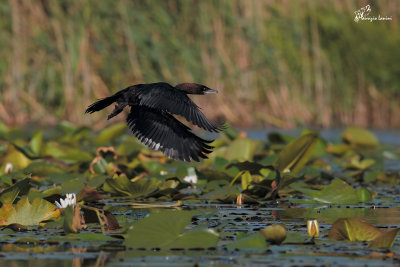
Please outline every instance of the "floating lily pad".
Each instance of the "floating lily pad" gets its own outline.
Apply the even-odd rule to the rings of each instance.
[[[2,162],[6,163],[10,163],[12,164],[14,169],[22,169],[26,167],[30,164],[31,160],[23,153],[16,149],[14,145],[9,145],[4,157],[3,156]]]
[[[42,150],[43,136],[43,131],[39,130],[41,131],[37,131],[33,136],[29,144],[29,146],[32,152],[36,155],[40,155]]]
[[[379,143],[379,142],[375,135],[371,132],[363,128],[357,127],[348,127],[342,134],[342,138],[345,142],[350,144],[352,145],[366,147],[374,147],[380,144]]]
[[[339,219],[333,224],[328,237],[331,239],[340,240],[359,241],[373,241],[370,243],[370,247],[374,247],[385,248],[392,247],[395,240],[400,230],[400,229],[395,229],[389,230],[384,232],[372,225],[364,222],[356,218],[347,218],[343,219]]]
[[[266,241],[264,236],[262,233],[244,234],[238,233],[237,236],[237,240],[231,243],[226,246],[228,249],[237,249],[246,251],[247,250],[252,250],[250,251],[259,250],[265,250],[267,247]]]
[[[62,191],[63,194],[72,193],[77,193],[82,190],[85,186],[85,185],[82,178],[80,177],[78,177],[65,182],[61,185]]]
[[[322,190],[316,190],[304,188],[294,188],[297,190],[312,198],[312,200],[306,202],[315,203],[338,204],[355,204],[360,201],[356,192],[355,189],[345,182],[340,179],[336,178],[331,183],[331,184],[323,187]]]
[[[391,248],[396,240],[397,237],[400,231],[400,229],[398,228],[396,229],[391,229],[381,233],[381,235],[372,240],[370,244],[369,243],[369,247],[376,248]]]
[[[6,189],[0,193],[0,201],[3,205],[7,203],[12,204],[19,194],[20,195],[25,195],[29,191],[30,185],[30,178],[26,178],[22,180],[17,182],[12,186]]]
[[[15,223],[27,226],[34,225],[38,225],[40,222],[54,218],[57,218],[60,214],[58,209],[56,209],[56,206],[46,200],[37,198],[31,204],[27,198],[23,198],[17,203],[16,207],[11,204],[4,204],[0,209],[0,225],[7,225]]]
[[[234,185],[235,186],[227,185],[226,185],[221,188],[213,190],[210,192],[201,196],[202,199],[204,199],[216,201],[216,200],[225,202],[227,201],[231,202],[237,198],[237,197],[241,192],[241,191],[238,186]]]
[[[100,133],[100,134],[95,137],[94,142],[99,145],[108,145],[119,136],[124,132],[125,132],[127,128],[125,123],[118,123],[103,129]]]
[[[135,197],[141,197],[146,196],[151,193],[158,189],[158,187],[161,183],[160,179],[152,178],[143,178],[136,181],[132,182],[127,178],[123,176],[120,176],[115,178],[107,179],[102,188],[107,192],[111,192],[110,193],[128,196]]]
[[[24,170],[26,173],[30,173],[33,175],[43,177],[47,177],[55,173],[64,173],[67,171],[63,167],[56,163],[47,161],[39,160],[35,160],[27,166]]]
[[[156,248],[160,248],[164,249],[169,248],[179,248],[183,249],[194,248],[203,248],[216,247],[218,240],[218,234],[211,229],[193,229],[186,231],[184,230],[190,223],[193,216],[199,213],[194,211],[162,211],[164,212],[150,214],[149,216],[133,224],[128,231],[125,241],[125,245],[135,248],[144,248],[149,249]]]
[[[233,160],[235,159],[243,161],[247,160],[248,161],[252,160],[255,150],[258,146],[258,142],[250,139],[248,138],[239,138],[235,140],[234,140],[229,146],[226,151],[226,158],[229,160]]]

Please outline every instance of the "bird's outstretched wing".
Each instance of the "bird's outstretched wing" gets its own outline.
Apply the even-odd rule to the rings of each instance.
[[[215,124],[207,119],[205,115],[201,112],[199,108],[186,94],[166,83],[158,83],[156,84],[149,84],[136,89],[137,96],[139,100],[139,105],[145,106],[170,112],[170,113],[182,116],[188,121],[210,132],[219,132],[223,127]]]
[[[129,127],[133,133],[142,143],[155,150],[161,151],[167,156],[171,158],[187,161],[193,160],[198,161],[202,158],[207,158],[207,154],[211,152],[212,146],[208,145],[211,141],[205,140],[193,134],[188,127],[177,120],[170,114],[166,112],[161,112],[158,110],[144,106],[133,106],[130,113],[127,118],[127,122]]]

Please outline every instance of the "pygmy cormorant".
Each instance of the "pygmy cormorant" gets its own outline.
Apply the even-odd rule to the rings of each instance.
[[[161,151],[167,156],[171,158],[187,161],[198,161],[202,158],[207,158],[207,154],[211,152],[212,146],[208,145],[213,141],[202,139],[191,132],[190,128],[185,125],[176,119],[172,114],[183,116],[189,122],[211,132],[217,132],[221,130],[221,125],[217,125],[207,119],[205,115],[201,112],[199,108],[187,95],[192,94],[200,95],[219,92],[203,85],[194,83],[185,83],[179,84],[174,87],[167,83],[159,82],[161,83],[141,84],[133,85],[126,88],[109,97],[99,100],[88,107],[85,113],[92,113],[103,109],[116,102],[114,109],[107,119],[109,119],[119,114],[126,106],[130,106],[130,112],[126,119],[129,127],[133,133],[142,143],[155,150]]]

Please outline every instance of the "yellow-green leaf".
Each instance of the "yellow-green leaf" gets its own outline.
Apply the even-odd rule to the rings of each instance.
[[[255,150],[257,146],[258,142],[250,139],[248,138],[239,138],[235,140],[229,145],[229,146],[226,151],[226,159],[231,160],[237,159],[238,160],[243,161],[247,160],[248,161],[252,160],[254,153]]]
[[[22,169],[29,165],[31,161],[28,157],[27,157],[21,152],[16,149],[13,145],[9,145],[5,157],[3,157],[2,161],[5,163],[10,163],[12,164],[14,169]]]
[[[363,222],[356,218],[345,218],[343,219],[339,219],[333,224],[328,236],[330,240],[331,239],[339,240],[360,241],[371,241],[381,235],[381,231],[372,225],[367,223]]]
[[[100,132],[100,133],[94,140],[95,143],[101,145],[108,144],[114,139],[122,134],[127,128],[125,123],[118,123],[106,128]]]
[[[386,231],[382,231],[376,227],[370,224],[363,222],[356,218],[343,218],[337,220],[332,226],[328,236],[329,239],[340,240],[345,240],[362,242],[363,241],[371,241],[368,247],[381,248],[388,248],[392,247],[396,239],[400,229],[393,229]]]
[[[0,202],[3,204],[9,203],[12,204],[18,195],[21,194],[21,195],[25,194],[29,191],[30,185],[30,178],[26,178],[22,180],[17,182],[12,186],[8,188],[1,192],[0,197]]]
[[[395,241],[400,230],[399,228],[395,229],[391,229],[380,234],[382,235],[379,236],[370,242],[369,247],[378,248],[388,248],[392,247]]]
[[[41,151],[41,149],[43,141],[43,131],[40,130],[40,131],[35,132],[35,133],[32,138],[29,144],[29,146],[32,151],[35,155],[40,155]]]
[[[273,165],[277,170],[282,171],[289,170],[293,172],[299,171],[307,162],[312,154],[314,148],[318,140],[318,135],[314,133],[307,133],[295,139],[288,144],[280,153]]]
[[[357,146],[370,147],[374,147],[380,144],[379,143],[379,142],[375,135],[371,132],[363,128],[359,127],[348,127],[342,134],[342,139],[346,142],[353,145]]]
[[[0,225],[7,225],[15,223],[27,226],[32,225],[38,225],[40,222],[54,218],[56,218],[60,215],[59,211],[56,206],[49,202],[43,199],[37,198],[31,204],[26,196],[20,200],[15,206],[10,204],[4,204],[0,209]]]
[[[296,188],[297,191],[299,191],[312,198],[312,200],[306,202],[317,203],[324,203],[329,204],[327,203],[342,204],[355,204],[359,202],[359,198],[355,189],[345,182],[338,178],[335,178],[330,185],[323,186],[322,190],[316,190],[305,188]]]

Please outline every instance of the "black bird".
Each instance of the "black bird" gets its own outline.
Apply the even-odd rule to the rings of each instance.
[[[222,125],[217,125],[207,119],[205,115],[201,112],[199,108],[187,95],[192,94],[202,95],[219,92],[203,85],[194,83],[183,83],[179,84],[174,87],[167,83],[161,82],[160,83],[142,84],[133,85],[126,88],[109,97],[99,100],[88,107],[85,113],[93,113],[107,107],[115,102],[116,104],[114,109],[107,119],[109,119],[119,114],[126,106],[130,106],[130,112],[126,120],[129,127],[135,136],[144,144],[157,151],[161,151],[167,156],[171,158],[187,161],[198,161],[202,158],[207,158],[207,154],[211,152],[212,146],[208,145],[213,141],[202,139],[191,132],[190,128],[178,121],[172,114],[183,116],[189,122],[211,132],[218,132],[222,129]]]

